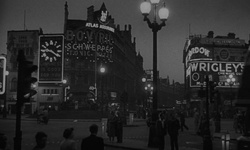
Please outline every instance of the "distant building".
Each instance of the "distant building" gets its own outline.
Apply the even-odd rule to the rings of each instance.
[[[34,65],[38,65],[38,47],[39,35],[42,34],[42,30],[18,30],[14,31],[8,31],[7,36],[7,52],[6,59],[7,57],[6,69],[9,73],[9,74],[6,79],[6,92],[7,108],[10,114],[11,113],[15,113],[15,109],[17,94],[17,73],[18,69],[17,60],[18,51],[23,50],[28,61],[33,61]],[[30,113],[31,109],[35,110],[36,106],[36,98],[37,100],[37,95],[31,99],[31,103],[26,103],[23,111],[27,113]],[[37,76],[37,74],[33,74],[33,76]]]
[[[220,98],[215,99],[215,104],[220,105],[222,111],[225,111],[222,109],[227,109],[231,105],[231,101],[234,102],[239,85],[241,77],[243,71],[244,63],[248,49],[249,45],[243,40],[235,37],[235,33],[230,33],[226,36],[214,36],[213,31],[209,31],[207,35],[193,35],[188,38],[185,44],[183,52],[184,73],[185,85],[186,92],[185,97],[189,100],[190,104],[195,104],[195,101],[200,101],[201,99],[198,94],[198,92],[203,86],[205,91],[205,76],[208,76],[210,81],[216,82],[216,90],[221,94]],[[230,75],[236,80],[233,82],[226,82]]]
[[[177,82],[170,83],[169,78],[170,77],[164,78],[160,78],[159,75],[159,71],[158,74],[158,78],[157,76],[158,82],[157,104],[158,108],[162,109],[163,108],[171,108],[176,107],[176,100],[183,101],[184,97],[183,93],[184,89],[184,85]],[[145,93],[146,95],[144,99],[144,105],[148,107],[152,107],[153,103],[153,70],[145,70],[145,75],[146,81],[144,84]]]
[[[7,78],[7,104],[13,114],[15,110],[17,87],[17,63],[16,58],[19,50],[24,49],[26,58],[40,67],[38,71],[35,75],[39,80],[37,89],[38,93],[33,98],[31,102],[24,105],[25,113],[35,112],[39,108],[48,107],[53,110],[58,110],[67,107],[67,109],[95,109],[96,104],[97,105],[107,108],[107,105],[118,106],[125,105],[127,109],[135,110],[136,106],[142,102],[143,91],[141,87],[141,78],[143,75],[143,57],[136,50],[136,42],[131,33],[132,27],[126,24],[124,30],[121,30],[119,25],[114,25],[114,20],[109,13],[104,3],[99,10],[95,11],[94,6],[90,6],[87,10],[87,20],[69,19],[68,5],[66,1],[65,8],[65,16],[63,33],[45,34],[40,30],[8,31],[7,48],[7,70],[10,72]],[[125,103],[120,100],[123,93],[127,93],[128,97]],[[53,45],[55,49],[59,48],[58,53],[48,47]],[[100,67],[105,67],[105,73],[101,75]]]

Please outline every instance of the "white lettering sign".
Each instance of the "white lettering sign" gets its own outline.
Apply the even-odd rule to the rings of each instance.
[[[203,57],[202,58],[206,57],[204,58],[210,58],[210,50],[207,49],[203,47],[193,47],[195,48],[191,48],[186,56],[186,66],[187,64],[191,59],[191,58],[193,55],[194,54],[203,54]]]

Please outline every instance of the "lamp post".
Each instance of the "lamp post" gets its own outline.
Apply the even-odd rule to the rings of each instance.
[[[206,93],[205,91],[206,95],[206,115],[205,113],[206,120],[204,124],[204,129],[203,144],[203,150],[213,150],[212,139],[211,140],[210,127],[210,122],[209,113],[210,115],[209,110],[209,87],[211,82],[209,82],[209,77],[207,76],[205,77],[206,87]]]
[[[236,79],[234,78],[232,74],[230,74],[228,80],[227,78],[227,82],[230,86],[230,92],[231,94],[230,99],[231,109],[232,107],[232,103],[233,97],[232,99],[233,95],[232,91],[232,87],[234,84]]]
[[[105,67],[101,65],[100,70],[101,75],[102,73],[101,80],[101,95],[102,107],[104,103],[102,102],[104,102],[103,97],[104,88],[103,90],[104,85],[103,80],[103,76],[106,71]],[[107,106],[107,103],[106,104]],[[102,109],[103,111],[103,108]]]
[[[168,10],[165,6],[165,2],[162,8],[160,8],[158,13],[159,17],[162,22],[159,25],[156,20],[157,12],[156,12],[158,4],[159,4],[160,0],[150,0],[150,2],[146,0],[145,1],[141,3],[140,8],[141,12],[144,17],[144,21],[146,21],[150,29],[152,29],[153,35],[153,88],[154,86],[153,95],[153,104],[152,123],[152,127],[153,127],[157,119],[157,91],[158,93],[157,88],[157,33],[162,27],[166,25],[165,23],[169,15],[169,11]],[[151,133],[156,131],[150,130],[149,135],[149,140],[148,147],[158,147],[157,143],[153,143],[151,139],[154,134],[156,133]],[[151,6],[155,7],[154,8],[154,15],[153,22],[151,22],[147,16],[148,16],[151,10]]]

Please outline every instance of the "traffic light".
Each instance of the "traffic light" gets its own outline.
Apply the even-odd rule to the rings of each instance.
[[[216,90],[216,86],[217,86],[215,82],[209,81],[210,95],[210,103],[214,103],[215,98],[215,94],[219,91]]]
[[[5,74],[6,70],[6,58],[4,56],[0,56],[0,95],[3,95],[5,92],[5,87],[6,73]]]
[[[18,68],[18,99],[21,103],[22,104],[26,102],[30,102],[30,98],[36,94],[37,92],[35,89],[35,83],[37,82],[37,78],[33,77],[32,78],[32,73],[36,71],[38,67],[31,62],[26,60],[24,54],[21,53],[23,52],[20,52]]]

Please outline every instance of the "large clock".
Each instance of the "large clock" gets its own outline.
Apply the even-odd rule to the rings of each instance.
[[[48,40],[44,40],[43,43],[41,43],[40,55],[41,59],[44,59],[44,61],[53,62],[55,62],[61,59],[57,59],[62,57],[62,47],[61,42],[60,44],[57,40],[49,39]]]

